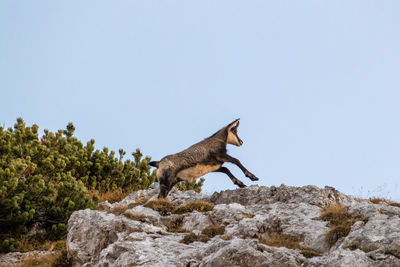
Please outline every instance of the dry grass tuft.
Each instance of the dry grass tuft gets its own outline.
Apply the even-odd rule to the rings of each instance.
[[[197,235],[192,232],[191,232],[187,234],[186,234],[183,239],[179,241],[180,243],[189,244],[193,242],[199,241],[202,242],[206,242],[210,239],[206,237],[201,235]]]
[[[163,198],[158,198],[160,199],[150,201],[143,206],[149,208],[150,208],[159,212],[163,216],[171,214],[176,208],[176,204],[167,199]]]
[[[295,249],[300,250],[300,252],[304,257],[309,258],[322,255],[321,253],[312,249],[300,245],[299,240],[298,241],[295,237],[282,233],[284,232],[273,232],[271,233],[264,233],[260,239],[258,240],[262,243],[270,246],[281,247],[285,247],[291,249]]]
[[[357,221],[361,220],[365,221],[367,219],[356,216],[352,216],[342,204],[338,203],[333,203],[325,209],[322,213],[320,217],[322,220],[329,221],[330,229],[327,233],[325,239],[327,243],[332,247],[339,239],[348,235],[351,229],[351,226]]]
[[[181,214],[194,211],[195,210],[201,212],[205,212],[213,210],[214,206],[212,203],[207,202],[203,201],[189,202],[184,205],[179,207],[173,202],[165,198],[161,198],[150,201],[146,203],[147,199],[139,198],[133,203],[128,204],[130,205],[118,206],[111,209],[104,206],[99,206],[99,210],[104,210],[112,213],[116,215],[122,215],[126,210],[130,209],[139,205],[143,205],[145,207],[150,208],[159,212],[163,216],[169,215],[173,213],[176,214]]]
[[[300,252],[304,257],[308,258],[317,257],[322,255],[322,253],[316,251],[308,248],[302,248],[300,251]]]
[[[252,218],[256,215],[248,213],[244,213],[242,216],[242,219],[247,218]]]
[[[123,199],[131,193],[134,191],[129,191],[125,192],[120,188],[119,188],[115,190],[106,191],[108,192],[98,193],[98,192],[93,190],[89,191],[89,194],[91,197],[95,195],[97,196],[98,200],[99,203],[107,200],[109,203],[113,203],[121,201]]]
[[[280,220],[276,220],[271,222],[269,227],[267,228],[265,233],[263,233],[259,239],[259,242],[270,246],[279,247],[287,247],[285,248],[300,250],[300,253],[307,257],[321,256],[322,254],[317,251],[311,249],[307,247],[301,246],[300,242],[303,238],[302,236],[298,237],[292,236],[284,233],[281,224]]]
[[[285,234],[281,232],[274,232],[270,233],[264,233],[261,237],[259,241],[264,244],[271,246],[280,247],[285,247],[291,249],[297,249],[301,248],[301,247],[298,241],[293,237]]]
[[[122,214],[126,217],[130,219],[136,220],[138,221],[145,222],[146,217],[145,216],[141,214],[138,214],[131,212],[126,211]]]
[[[33,266],[48,267],[67,267],[71,266],[71,262],[68,260],[66,246],[66,240],[60,240],[55,242],[51,245],[49,251],[54,250],[55,252],[51,254],[47,254],[41,255],[39,254],[29,255],[23,259],[19,266],[20,267],[29,267]]]
[[[32,255],[25,257],[25,259],[20,263],[19,267],[30,267],[34,266],[47,267],[51,267],[56,266],[55,264],[57,260],[60,255],[60,253],[52,253],[54,254],[46,255]]]
[[[131,203],[127,205],[121,206],[117,206],[111,209],[111,210],[107,209],[105,210],[112,213],[116,215],[120,215],[124,213],[125,213],[126,210],[133,208],[144,203],[144,200],[142,199],[137,199],[136,202]]]
[[[61,251],[59,256],[56,260],[53,266],[56,267],[68,267],[72,266],[72,264],[70,260],[68,259],[67,250],[65,249]]]
[[[184,237],[180,242],[186,244],[188,244],[196,241],[205,242],[209,241],[211,238],[217,235],[221,235],[224,234],[225,228],[225,226],[217,225],[213,225],[215,226],[210,226],[205,228],[200,235],[197,235],[192,232],[188,233]]]
[[[220,239],[225,240],[232,240],[233,237],[230,235],[224,235],[220,237],[222,238]]]
[[[32,239],[24,237],[23,238],[19,240],[20,244],[18,251],[23,252],[27,252],[37,250],[48,250],[51,246],[52,242],[48,240],[42,242],[35,239]]]
[[[338,225],[333,225],[327,233],[325,237],[326,242],[331,246],[333,246],[339,239],[348,235],[350,231],[351,227],[354,223],[356,221],[350,220],[348,221],[346,221]]]
[[[375,204],[384,203],[391,206],[400,207],[400,203],[392,201],[388,199],[380,198],[370,198],[369,201]]]
[[[351,216],[343,205],[339,203],[333,203],[327,207],[322,213],[320,217],[323,220],[328,221],[332,224],[336,225],[351,218]]]
[[[53,241],[40,239],[36,239],[32,237],[30,237],[24,236],[17,240],[20,244],[17,251],[23,253],[37,250],[40,251],[47,251],[45,250],[54,251],[59,251],[65,248],[66,247],[65,242],[67,241],[63,240]]]
[[[210,238],[211,238],[217,235],[223,235],[225,231],[225,226],[219,225],[215,225],[207,227],[202,230],[202,235],[204,235]]]
[[[129,209],[127,205],[125,206],[120,206],[114,207],[114,208],[110,210],[110,212],[116,215],[120,215],[124,213],[127,209]]]
[[[202,235],[197,235],[192,232],[186,234],[182,240],[179,242],[182,243],[187,244],[198,241],[199,242],[203,242],[205,243],[209,241],[210,239],[210,238],[206,236],[201,234]]]
[[[173,232],[178,233],[188,232],[186,229],[182,228],[182,226],[184,218],[183,216],[178,216],[174,217],[165,221],[164,220],[164,224],[167,228],[168,233],[169,232]]]
[[[173,213],[180,214],[188,212],[191,212],[195,210],[201,212],[205,212],[213,210],[214,206],[213,204],[208,202],[202,201],[198,201],[194,202],[189,202],[187,203],[183,206],[179,207],[173,211]]]

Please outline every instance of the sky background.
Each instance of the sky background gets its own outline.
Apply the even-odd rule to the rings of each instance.
[[[377,196],[400,200],[400,1],[220,1],[24,1],[0,0],[0,124],[11,128],[19,116],[29,125],[38,124],[41,130],[46,128],[52,131],[65,128],[69,121],[76,126],[75,135],[85,143],[92,138],[96,140],[96,148],[101,149],[105,146],[117,151],[122,148],[130,154],[138,148],[155,160],[180,151],[212,134],[235,119],[240,117],[239,135],[244,142],[242,147],[229,146],[229,153],[240,161],[261,180],[252,183],[233,164],[226,164],[238,178],[246,184],[301,186],[305,185],[332,186],[345,193],[363,197]],[[226,175],[219,173],[206,175],[204,191],[208,193],[235,187]]]

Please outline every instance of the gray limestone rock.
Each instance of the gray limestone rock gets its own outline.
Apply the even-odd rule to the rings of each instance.
[[[173,189],[168,199],[180,206],[188,202],[201,200],[215,203],[214,209],[206,212],[193,211],[182,214],[161,215],[156,211],[137,204],[139,199],[147,201],[157,197],[158,190],[156,186],[147,190],[134,192],[121,201],[113,204],[103,203],[103,208],[108,211],[84,210],[74,212],[68,221],[68,235],[67,242],[68,254],[75,266],[400,266],[400,208],[383,204],[374,204],[369,201],[347,196],[330,187],[320,188],[314,186],[292,187],[282,185],[278,187],[252,186],[243,189],[227,190],[208,196],[191,191],[183,192]],[[349,213],[364,219],[353,224],[348,235],[341,238],[331,247],[325,242],[325,237],[330,228],[329,222],[319,219],[325,207],[338,201],[347,208]],[[297,245],[285,247],[264,239],[274,233],[278,233],[295,241]],[[213,226],[225,226],[224,233],[206,238],[202,231]],[[116,207],[127,207],[132,203],[137,203],[125,211],[133,215],[115,215],[109,211]],[[186,244],[180,241],[191,232],[194,242]]]

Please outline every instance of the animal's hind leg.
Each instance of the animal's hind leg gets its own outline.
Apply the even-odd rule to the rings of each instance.
[[[246,186],[246,185],[238,179],[231,173],[229,169],[225,167],[222,167],[215,171],[216,172],[220,172],[224,173],[229,176],[229,177],[233,182],[233,183],[237,185],[241,188],[247,187]]]
[[[259,180],[259,178],[258,178],[244,167],[239,160],[226,154],[224,155],[219,155],[217,156],[217,160],[224,162],[230,162],[236,165],[242,170],[246,177],[248,177],[250,180],[255,181]]]

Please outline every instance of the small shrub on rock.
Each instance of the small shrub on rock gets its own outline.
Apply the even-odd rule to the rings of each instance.
[[[329,222],[330,228],[325,237],[325,241],[332,247],[339,239],[348,235],[351,229],[351,227],[356,221],[367,220],[358,216],[353,216],[349,214],[346,207],[339,203],[333,203],[327,207],[323,212],[320,217],[321,219]]]
[[[204,235],[210,238],[211,238],[217,235],[221,235],[224,234],[225,230],[225,226],[219,225],[215,225],[207,227],[202,230],[202,235]]]
[[[160,199],[150,201],[143,206],[157,211],[162,215],[164,216],[172,213],[176,208],[176,204],[167,199],[159,198]]]
[[[335,225],[339,225],[341,222],[346,221],[352,218],[352,217],[348,212],[346,208],[342,204],[338,203],[333,203],[327,207],[323,212],[320,217],[323,220],[328,221],[332,224]]]
[[[300,251],[300,252],[304,257],[308,258],[317,257],[322,255],[322,253],[316,251],[308,248],[302,248]]]
[[[128,206],[118,206],[114,207],[114,208],[110,210],[110,212],[117,216],[123,214],[128,208]]]
[[[67,233],[67,227],[64,223],[60,223],[56,225],[55,224],[53,225],[52,226],[50,234],[50,239],[53,240],[59,240],[65,238]]]
[[[200,241],[199,238],[200,237],[195,234],[196,233],[191,232],[187,234],[186,234],[182,240],[181,239],[180,243],[189,244],[196,241]]]
[[[201,242],[207,242],[211,239],[210,238],[204,235],[196,235],[195,233],[191,232],[187,234],[186,234],[182,240],[181,239],[180,243],[189,244],[196,241]]]
[[[41,254],[35,255],[31,255],[27,257],[25,257],[23,261],[19,264],[19,267],[27,267],[38,266],[45,267],[62,266],[58,264],[57,265],[57,261],[60,256],[60,253],[51,253],[53,254],[49,254],[39,255]]]
[[[299,250],[302,255],[308,258],[316,256],[321,256],[321,253],[307,247],[301,246],[299,238],[292,236],[284,233],[281,225],[280,220],[275,220],[271,225],[266,232],[261,235],[259,242],[270,246],[281,247],[285,247],[291,249],[295,249]]]
[[[180,214],[194,211],[195,210],[201,212],[205,212],[213,210],[214,206],[214,204],[208,202],[202,201],[198,201],[194,202],[189,202],[182,206],[177,208],[173,212],[177,214]]]
[[[126,217],[130,219],[139,221],[144,222],[145,222],[146,217],[143,215],[125,211],[125,212],[122,214]]]
[[[273,232],[271,233],[264,233],[261,238],[260,242],[267,245],[278,247],[285,247],[291,249],[300,249],[301,247],[298,241],[293,237],[289,235],[287,235],[282,232]]]
[[[168,200],[169,199],[164,199],[160,198],[160,199],[150,201],[143,206],[147,207],[157,211],[163,216],[168,215],[172,213],[179,214],[181,214],[194,211],[204,212],[211,211],[214,207],[213,203],[209,203],[204,201],[189,202],[184,205],[179,207],[174,203]]]
[[[225,226],[218,225],[214,225],[212,226],[206,227],[201,233],[200,235],[196,235],[195,233],[191,232],[185,235],[183,239],[179,242],[186,244],[188,244],[197,241],[203,242],[207,242],[212,238],[217,235],[221,235],[224,234],[225,230]]]
[[[21,243],[20,241],[16,241],[14,238],[10,238],[8,239],[4,239],[1,245],[1,251],[6,252],[14,251],[18,249],[21,245]]]
[[[173,232],[180,233],[187,232],[187,230],[183,228],[182,227],[183,222],[184,218],[183,216],[178,216],[174,217],[170,216],[173,218],[168,218],[168,219],[164,221],[164,225],[167,227],[167,231],[169,232]]]
[[[342,223],[341,223],[338,225],[333,225],[327,233],[325,237],[326,242],[331,246],[332,246],[342,237],[344,237],[348,235],[350,231],[352,224],[356,221],[347,221]]]
[[[296,249],[300,251],[300,252],[304,257],[309,258],[322,255],[321,253],[312,249],[302,246],[299,242],[299,240],[292,236],[285,234],[282,232],[276,232],[272,233],[265,233],[259,241],[264,244],[271,246],[280,247],[285,247],[291,249]]]
[[[179,190],[184,192],[189,190],[193,190],[197,193],[200,193],[202,189],[202,184],[203,186],[205,179],[203,178],[199,178],[201,179],[195,180],[192,182],[183,181],[179,183],[178,183],[174,186]]]
[[[125,191],[125,192],[120,188],[118,188],[118,189],[105,192],[99,192],[101,193],[94,192],[93,194],[97,193],[96,196],[98,200],[96,201],[101,202],[103,202],[107,200],[109,203],[113,203],[118,202],[125,198],[125,197],[131,193],[131,191]]]

